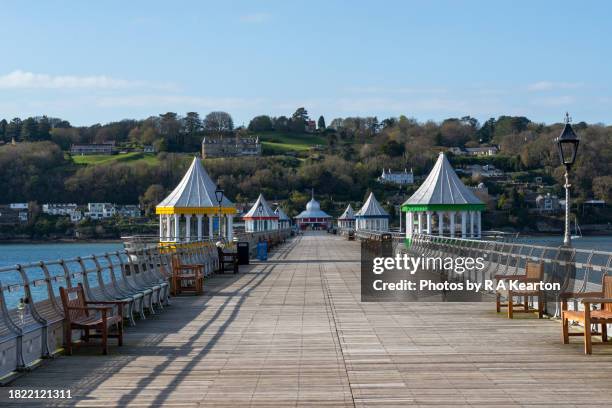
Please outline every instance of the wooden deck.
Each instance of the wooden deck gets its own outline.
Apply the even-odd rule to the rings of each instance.
[[[376,406],[610,406],[612,402],[612,347],[595,347],[593,356],[584,356],[580,339],[573,337],[571,345],[561,345],[561,330],[559,322],[523,317],[510,321],[494,313],[494,304],[361,303],[359,283],[359,242],[349,242],[330,234],[300,236],[275,252],[269,261],[241,268],[242,274],[216,277],[205,282],[205,296],[175,298],[170,308],[127,330],[124,348],[111,347],[109,356],[98,355],[99,348],[77,350],[73,357],[61,357],[11,383],[13,388],[71,389],[73,396],[65,405],[92,406]],[[0,390],[1,406],[7,406],[7,387]],[[29,406],[45,402],[29,400],[18,405]],[[63,401],[46,401],[60,406]]]

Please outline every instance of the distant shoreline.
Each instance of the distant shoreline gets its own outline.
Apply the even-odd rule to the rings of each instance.
[[[56,243],[60,244],[97,243],[123,243],[122,239],[4,239],[0,241],[0,245],[7,244],[42,244]]]

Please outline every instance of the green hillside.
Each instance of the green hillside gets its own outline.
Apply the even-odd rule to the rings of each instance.
[[[290,151],[305,151],[317,145],[326,146],[327,142],[325,138],[317,134],[304,133],[300,134],[295,134],[279,132],[266,132],[256,134],[260,139],[264,148],[264,149],[280,153]]]
[[[109,164],[114,162],[119,163],[127,163],[144,162],[151,165],[158,164],[158,159],[155,154],[150,153],[132,152],[130,153],[111,155],[94,155],[72,156],[72,159],[75,164],[84,165]]]

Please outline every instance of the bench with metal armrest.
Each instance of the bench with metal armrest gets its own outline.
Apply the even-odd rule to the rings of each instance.
[[[602,290],[597,292],[586,292],[580,293],[572,292],[568,292],[561,294],[562,302],[562,328],[563,344],[569,344],[569,336],[584,336],[584,348],[585,354],[592,354],[592,345],[601,343],[592,343],[592,335],[601,335],[603,343],[608,343],[607,324],[612,324],[612,276],[604,276],[602,282]],[[580,301],[584,307],[584,310],[568,310],[568,299],[575,299]],[[569,321],[579,322],[583,324],[584,328],[583,332],[569,332]],[[591,332],[591,325],[601,325],[601,332]],[[600,309],[596,310],[592,310],[592,306],[600,304]]]
[[[499,314],[502,307],[507,307],[508,318],[512,319],[515,313],[536,313],[538,318],[542,318],[544,313],[544,305],[543,292],[540,290],[512,290],[508,288],[504,293],[500,291],[496,291],[496,309]],[[495,277],[498,281],[503,280],[514,280],[523,283],[537,283],[542,281],[544,273],[544,267],[543,263],[527,262],[526,267],[526,271],[524,275],[496,275]],[[537,298],[537,309],[529,307],[529,296]],[[521,297],[524,303],[514,303],[514,297]],[[507,303],[501,303],[502,294],[507,298]]]
[[[102,339],[102,350],[103,354],[108,354],[108,338],[118,338],[118,346],[122,346],[123,340],[123,307],[124,301],[88,301],[85,297],[83,286],[79,283],[77,287],[71,288],[60,287],[60,295],[63,307],[65,320],[64,323],[64,338],[66,354],[71,355],[73,346],[72,335],[72,330],[84,330],[83,341],[88,342],[91,337]],[[116,333],[110,333],[110,329],[116,327]],[[89,330],[94,330],[99,333],[91,334]]]

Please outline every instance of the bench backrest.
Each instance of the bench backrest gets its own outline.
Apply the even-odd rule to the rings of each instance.
[[[543,277],[544,267],[544,263],[527,262],[526,267],[526,277],[529,279],[542,279]]]
[[[177,254],[173,254],[171,258],[172,267],[173,271],[178,271],[179,268],[180,270],[181,265],[181,261],[179,255]]]
[[[612,275],[605,275],[603,278],[603,297],[606,298],[612,298]],[[608,303],[605,303],[607,304],[604,304],[604,310],[607,311],[612,312],[612,304]]]
[[[80,320],[88,316],[88,311],[83,309],[77,310],[69,310],[69,307],[86,307],[84,289],[80,282],[77,287],[69,288],[59,287],[60,295],[66,319],[70,322]]]

